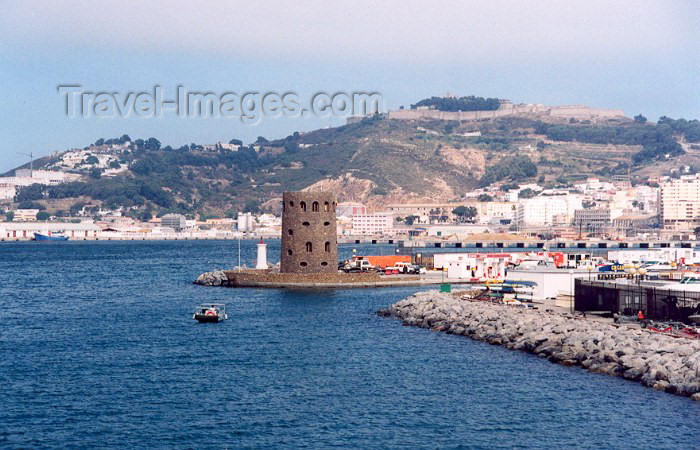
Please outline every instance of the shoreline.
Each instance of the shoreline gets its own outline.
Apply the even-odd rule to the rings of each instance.
[[[260,237],[246,237],[242,238],[234,237],[185,237],[183,236],[173,237],[102,237],[89,237],[71,238],[64,242],[101,241],[184,241],[192,241],[196,240],[203,241],[214,240],[218,241],[222,240],[235,241],[256,241],[260,239]],[[0,242],[37,242],[33,239],[28,237],[27,238],[13,237],[11,238],[0,238]],[[279,240],[279,238],[275,238],[263,237],[267,240]]]
[[[637,329],[577,317],[570,314],[557,314],[488,303],[436,291],[426,291],[417,293],[377,312],[378,315],[402,320],[404,325],[431,329],[435,331],[461,335],[480,341],[530,353],[565,366],[579,366],[592,372],[617,376],[669,393],[689,397],[700,402],[700,341],[653,334]]]

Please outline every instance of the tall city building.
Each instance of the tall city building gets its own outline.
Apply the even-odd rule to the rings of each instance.
[[[678,179],[671,179],[660,184],[659,199],[660,223],[664,229],[673,230],[693,230],[700,225],[700,174],[682,176]]]
[[[574,216],[575,210],[582,208],[582,202],[580,196],[574,195],[567,195],[563,196],[542,196],[529,199],[521,199],[518,204],[516,214],[516,221],[519,226],[547,226],[557,224],[567,224],[571,222]]]

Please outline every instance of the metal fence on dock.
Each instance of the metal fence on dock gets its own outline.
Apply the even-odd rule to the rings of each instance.
[[[641,310],[648,319],[665,320],[689,321],[688,316],[692,315],[700,310],[700,292],[693,292],[661,288],[644,284],[589,281],[578,279],[575,283],[575,310],[583,312],[607,312],[625,315],[635,315]]]

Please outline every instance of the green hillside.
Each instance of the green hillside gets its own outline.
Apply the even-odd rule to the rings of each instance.
[[[698,160],[700,135],[698,122],[664,118],[656,125],[640,120],[599,124],[571,121],[556,122],[516,116],[478,122],[418,121],[390,120],[377,116],[339,127],[292,135],[282,140],[270,141],[260,138],[255,145],[231,151],[220,148],[210,149],[194,144],[174,149],[153,138],[133,141],[127,136],[100,141],[84,150],[99,156],[117,148],[110,157],[109,167],[123,170],[114,175],[87,162],[64,170],[81,175],[80,180],[50,187],[34,186],[22,189],[16,199],[17,203],[35,202],[52,213],[67,214],[87,204],[96,208],[126,208],[129,214],[141,218],[172,212],[220,216],[242,210],[258,211],[276,207],[269,200],[280,197],[283,190],[297,190],[316,185],[337,191],[341,200],[356,200],[382,203],[412,199],[457,199],[473,188],[501,183],[536,181],[547,186],[564,186],[589,176],[607,177],[630,173],[641,181],[650,174],[670,171],[682,164],[700,165]],[[60,156],[38,160],[35,165],[55,170]]]

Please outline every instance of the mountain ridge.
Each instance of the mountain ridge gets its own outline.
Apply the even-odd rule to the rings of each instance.
[[[622,123],[618,120],[594,124],[572,119],[567,120],[520,115],[466,122],[435,120],[398,120],[376,115],[338,127],[293,134],[283,139],[268,141],[262,137],[249,147],[234,139],[231,143],[206,146],[193,144],[175,149],[160,144],[156,138],[130,140],[128,136],[100,141],[83,149],[60,152],[35,160],[34,168],[57,169],[80,176],[80,180],[56,186],[22,188],[15,199],[19,202],[38,202],[54,213],[69,203],[86,203],[100,208],[121,209],[132,215],[146,216],[174,212],[215,216],[232,215],[238,210],[275,210],[275,201],[284,190],[321,189],[338,191],[339,199],[361,201],[378,207],[393,202],[442,201],[458,199],[474,188],[535,181],[549,187],[565,186],[573,181],[591,176],[603,178],[630,174],[638,183],[683,164],[700,168],[700,133],[697,121],[663,118],[656,124],[647,123],[639,117]]]

